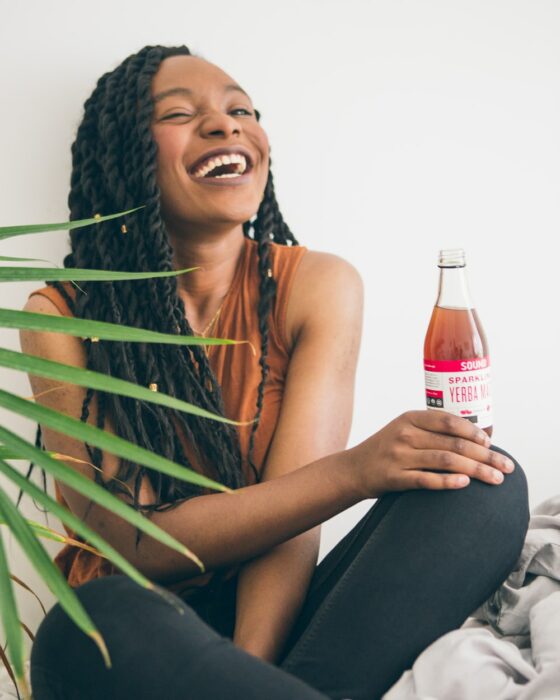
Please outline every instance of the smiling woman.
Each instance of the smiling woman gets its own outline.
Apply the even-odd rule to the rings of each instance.
[[[265,192],[269,171],[269,142],[248,94],[216,66],[198,57],[173,56],[167,59],[153,78],[152,95],[154,103],[153,134],[158,146],[158,183],[161,189],[163,206],[183,215],[185,224],[206,228],[214,212],[230,218],[244,209],[246,220],[256,212]],[[223,131],[224,123],[230,138],[212,139],[212,130]]]
[[[275,196],[268,139],[250,97],[227,73],[183,47],[147,46],[101,77],[87,102],[72,150],[70,219],[145,207],[125,220],[100,222],[92,232],[74,229],[65,267],[150,271],[197,268],[186,275],[131,282],[84,283],[76,293],[71,285],[49,284],[30,295],[26,310],[114,322],[169,333],[233,338],[250,343],[231,346],[180,346],[86,340],[52,333],[21,332],[25,352],[118,376],[246,423],[237,428],[155,404],[29,376],[36,399],[224,483],[234,493],[217,493],[122,459],[46,428],[37,434],[45,448],[73,458],[68,464],[119,496],[195,552],[207,567],[202,577],[191,560],[139,533],[115,514],[91,503],[66,485],[55,483],[58,501],[85,520],[143,573],[170,590],[176,606],[139,586],[94,552],[67,544],[55,560],[105,638],[114,668],[106,669],[96,647],[55,604],[41,624],[32,647],[31,678],[35,698],[171,698],[220,698],[369,699],[380,696],[427,645],[459,624],[507,577],[521,549],[528,519],[526,482],[519,464],[498,489],[493,475],[512,471],[515,465],[471,423],[442,412],[408,411],[352,449],[347,449],[362,321],[363,288],[355,268],[341,258],[300,246],[283,218]],[[363,499],[380,497],[363,519],[317,567],[320,523]],[[474,479],[465,489],[465,474]]]

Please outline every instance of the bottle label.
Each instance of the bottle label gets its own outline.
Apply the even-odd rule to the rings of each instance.
[[[442,410],[466,418],[481,428],[492,426],[490,382],[490,362],[489,357],[484,357],[449,361],[424,359],[426,395],[426,402],[429,409]]]

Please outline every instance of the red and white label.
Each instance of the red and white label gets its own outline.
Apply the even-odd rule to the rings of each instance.
[[[484,357],[449,361],[424,359],[426,395],[426,401],[428,409],[443,410],[468,419],[482,429],[492,425],[491,397],[490,386],[490,362],[489,357]]]

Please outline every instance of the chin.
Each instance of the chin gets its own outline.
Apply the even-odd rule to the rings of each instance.
[[[258,210],[258,205],[251,205],[253,206],[233,207],[224,207],[222,211],[224,220],[232,224],[240,224],[248,221],[255,216]],[[217,218],[219,215],[218,210],[215,214]]]

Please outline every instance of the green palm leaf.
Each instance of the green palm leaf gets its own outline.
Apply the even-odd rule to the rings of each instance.
[[[45,259],[38,259],[23,257],[4,256],[0,256],[0,261],[3,262],[24,262],[22,261],[29,262],[52,262]]]
[[[55,532],[50,528],[39,523],[26,517],[26,521],[35,533],[36,535],[41,537],[47,539],[60,543],[65,541],[67,537],[62,535]],[[5,524],[2,518],[0,516],[0,524]],[[42,490],[41,493],[45,493]],[[30,483],[27,479],[25,480]]]
[[[0,426],[0,433],[6,442],[11,441],[27,452],[27,457],[53,475],[54,479],[61,481],[76,491],[121,517],[155,539],[194,561],[201,570],[201,574],[205,572],[204,564],[189,549],[136,510],[92,480],[58,460],[54,459],[10,431]],[[26,484],[30,483],[26,478],[22,477]],[[13,469],[4,462],[11,471]]]
[[[56,597],[62,607],[70,616],[82,631],[86,633],[100,649],[107,668],[111,667],[110,657],[102,637],[76,595],[70,587],[60,571],[51,560],[47,552],[37,539],[33,532],[22,516],[2,489],[0,489],[0,513],[13,533],[30,562]]]
[[[43,505],[117,567],[140,585],[156,590],[174,604],[169,592],[150,581],[96,532],[7,463],[6,459],[27,459],[39,465],[55,478],[148,534],[155,539],[196,562],[201,570],[205,571],[203,563],[186,547],[107,490],[60,460],[74,458],[40,449],[0,425],[0,472]],[[0,389],[0,406],[48,427],[121,457],[181,480],[227,493],[235,491],[205,476],[98,428]],[[62,537],[40,524],[22,517],[4,490],[0,487],[0,524],[5,524],[18,540],[23,551],[63,608],[79,628],[91,637],[100,650],[107,667],[111,667],[109,654],[103,639],[77,597],[37,538],[44,537],[59,541]],[[161,333],[109,323],[5,309],[0,309],[0,327],[63,333],[77,337],[113,341],[172,344],[184,346],[197,345],[230,345],[248,342]],[[123,395],[235,425],[241,424],[203,410],[174,398],[116,378],[0,348],[0,365],[60,381]],[[197,268],[162,272],[127,272],[60,268],[51,263],[52,267],[0,266],[0,281],[104,281],[177,276]],[[4,550],[0,539],[0,612],[8,637],[11,658],[24,691],[28,692],[24,674],[22,636]],[[136,212],[143,206],[117,213],[69,222],[23,226],[0,227],[0,239],[55,230],[70,230],[98,223]],[[0,256],[0,263],[51,262],[32,258]]]
[[[168,407],[176,410],[225,423],[235,425],[239,423],[163,393],[155,392],[131,382],[108,376],[102,373],[76,367],[72,367],[65,364],[10,350],[0,348],[0,366],[6,367],[31,374],[58,380],[80,386],[93,388],[101,391],[118,394]]]
[[[23,490],[30,494],[32,498],[43,505],[71,529],[96,548],[117,567],[140,585],[151,590],[155,590],[156,586],[140,572],[123,556],[91,528],[71,512],[5,462],[0,459],[0,472],[13,481]],[[196,562],[203,574],[206,570],[199,558],[194,556],[189,550],[163,530],[154,525],[150,520],[142,516],[135,510],[107,492],[97,484],[78,473],[82,484],[81,492],[89,497],[94,493],[96,497],[91,499],[105,506],[109,506],[113,512],[119,511],[119,515],[127,515],[126,520],[135,524],[141,524],[145,533],[153,535],[158,529],[163,535],[164,544],[174,542],[172,548]],[[39,532],[28,521],[28,525],[43,537],[45,531]],[[151,527],[145,528],[145,523],[149,523]],[[109,495],[109,500],[103,497]],[[90,489],[91,484],[96,488]]]
[[[5,460],[26,460],[26,457],[22,455],[17,451],[7,447],[3,445],[0,445],[0,459]],[[56,459],[57,453],[53,451],[48,451],[44,450],[44,453]]]
[[[184,481],[226,492],[233,492],[228,487],[205,476],[125,440],[104,430],[69,417],[59,412],[15,395],[0,389],[0,406],[39,423],[46,425],[56,431],[60,432],[107,451],[115,455],[149,467],[173,477]],[[27,457],[28,453],[23,451],[26,447],[25,442],[14,444],[13,435],[0,426],[0,438],[6,446],[19,451]],[[5,435],[10,435],[9,440]]]
[[[80,541],[68,535],[59,533],[49,527],[43,525],[31,519],[26,518],[26,521],[34,532],[36,536],[63,544],[68,543],[71,541],[78,543]],[[0,525],[6,524],[2,517],[0,515]],[[83,542],[80,542],[84,549],[90,546]],[[12,573],[11,577],[19,582],[19,581]],[[38,599],[45,613],[46,613],[39,598]],[[92,545],[91,550],[95,549]],[[32,593],[34,592],[30,589],[29,589]]]
[[[15,451],[0,444],[0,459],[7,460],[24,460],[25,458]]]
[[[18,686],[24,688],[24,695],[29,696],[24,669],[24,648],[16,599],[10,577],[9,567],[4,547],[2,534],[0,529],[0,614],[4,631],[6,636],[9,657],[13,665]]]
[[[209,338],[167,334],[135,327],[97,321],[93,321],[49,314],[31,312],[0,308],[0,327],[56,332],[81,337],[96,337],[102,340],[151,343],[163,343],[179,345],[231,345],[247,343],[249,341],[215,338]]]
[[[190,268],[178,270],[158,272],[126,272],[102,270],[71,268],[53,268],[0,266],[0,282],[43,281],[83,280],[96,281],[135,280],[143,279],[176,276],[192,271],[199,268]]]
[[[59,223],[0,227],[0,240],[16,236],[58,230],[58,231],[67,230],[78,228],[123,216],[142,209],[145,205],[139,207],[109,215]]]

